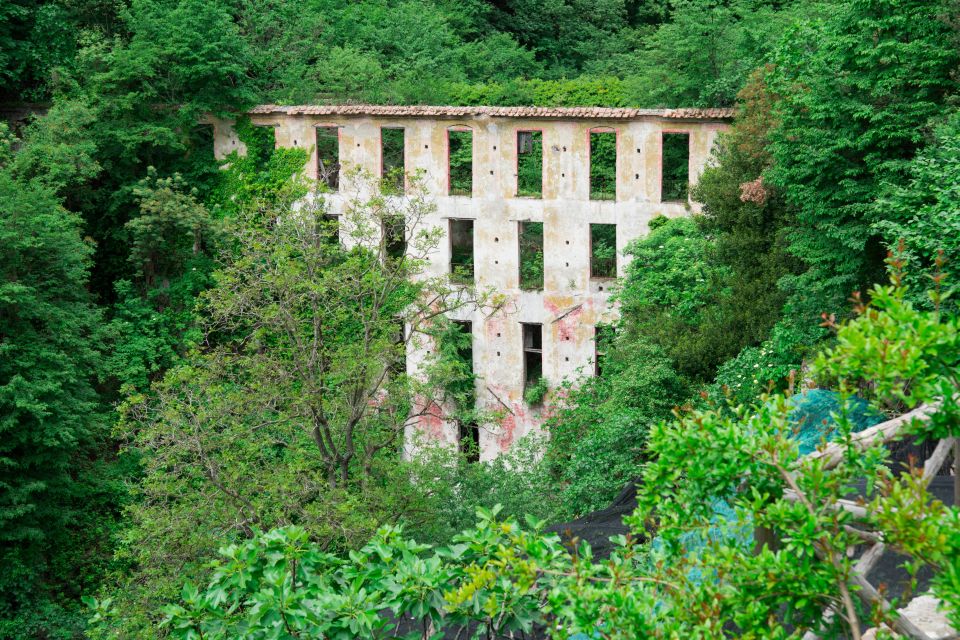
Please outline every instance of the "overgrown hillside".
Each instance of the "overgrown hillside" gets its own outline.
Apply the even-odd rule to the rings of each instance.
[[[658,513],[667,538],[687,494],[655,474],[678,455],[666,436],[697,424],[710,437],[768,428],[781,418],[756,409],[763,393],[811,381],[835,389],[844,375],[877,409],[892,414],[913,406],[913,397],[876,391],[876,371],[844,371],[838,362],[809,373],[812,354],[835,343],[832,324],[851,317],[849,297],[885,296],[882,308],[940,335],[898,375],[911,382],[928,366],[944,385],[954,384],[956,299],[947,294],[960,267],[960,114],[960,4],[955,0],[360,0],[10,0],[0,5],[0,102],[43,114],[0,130],[0,634],[8,638],[165,637],[176,629],[188,638],[196,617],[163,607],[177,600],[185,580],[207,583],[218,547],[233,544],[248,571],[265,545],[309,544],[312,565],[332,575],[383,526],[403,525],[416,539],[443,546],[474,525],[476,508],[503,505],[498,517],[569,519],[603,506],[630,480],[643,476],[651,483],[644,514]],[[239,131],[251,153],[218,168],[202,114],[234,114],[265,102],[640,106],[737,106],[737,115],[694,193],[705,215],[683,220],[655,220],[649,236],[630,246],[631,265],[617,292],[622,318],[603,334],[603,375],[564,383],[548,395],[550,439],[522,442],[505,458],[483,465],[441,449],[401,462],[396,437],[418,394],[441,393],[472,421],[473,378],[462,360],[462,335],[441,319],[423,328],[442,345],[424,382],[398,373],[395,316],[415,312],[425,290],[411,284],[435,238],[427,234],[409,262],[373,242],[347,250],[334,243],[320,208],[309,234],[278,222],[308,186],[290,178],[305,160],[300,150],[280,150],[240,118]],[[935,553],[915,538],[902,543],[944,576],[942,597],[956,603],[956,508],[888,524],[888,532],[926,531],[934,517],[950,537]],[[821,610],[835,571],[805,555],[792,584],[822,590],[797,610]],[[395,211],[376,201],[359,204],[355,215],[416,220],[431,204],[416,188]],[[599,593],[572,578],[547,586],[585,606],[631,593],[633,581]],[[753,563],[734,553],[713,566],[737,575],[782,569],[786,555]],[[738,599],[716,611],[724,623],[761,625],[758,611]],[[905,267],[894,294],[870,288],[887,280],[888,251]],[[449,281],[422,284],[445,305],[457,305]],[[659,596],[640,590],[625,612],[650,611]],[[568,577],[569,568],[551,546],[538,561]],[[702,604],[719,595],[700,582],[682,593]],[[91,627],[81,596],[96,596],[98,622]],[[304,339],[323,335],[323,348],[302,359]],[[391,400],[376,412],[357,399],[380,394]],[[504,553],[527,540],[504,528]],[[707,633],[696,618],[677,633]],[[460,607],[468,597],[430,591]],[[273,638],[296,635],[275,625]],[[728,624],[708,631],[736,635]]]

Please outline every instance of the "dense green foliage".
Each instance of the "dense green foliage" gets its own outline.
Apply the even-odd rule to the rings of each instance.
[[[885,0],[864,0],[849,3],[822,21],[809,21],[796,26],[773,58],[777,69],[770,75],[770,89],[777,98],[771,148],[774,161],[769,178],[798,210],[795,222],[787,226],[790,251],[809,267],[801,274],[786,281],[793,316],[804,323],[824,312],[840,312],[851,290],[864,290],[882,276],[885,251],[880,236],[870,225],[887,218],[872,205],[884,182],[901,182],[908,162],[922,145],[931,124],[943,114],[947,98],[957,90],[956,70],[960,60],[955,22],[956,4],[946,0],[905,2]]]
[[[775,487],[784,480],[756,461],[777,454],[803,477],[837,494],[854,473],[878,473],[872,454],[825,477],[794,458],[791,444],[769,429],[786,419],[779,399],[751,412],[727,408],[724,397],[750,407],[767,388],[783,390],[810,370],[810,356],[826,338],[820,313],[843,315],[847,297],[881,279],[888,249],[909,261],[908,290],[874,290],[881,314],[863,316],[842,331],[835,350],[814,367],[820,382],[839,388],[853,380],[887,411],[934,399],[955,359],[955,297],[947,296],[960,262],[957,186],[960,152],[957,110],[960,8],[955,0],[326,0],[251,2],[228,0],[13,0],[0,4],[0,101],[14,108],[41,102],[37,117],[0,132],[0,433],[0,637],[73,639],[85,633],[79,595],[97,593],[106,623],[87,632],[126,638],[187,634],[198,621],[237,636],[238,624],[275,624],[282,606],[305,614],[294,623],[342,628],[352,638],[385,606],[413,615],[521,629],[535,619],[592,632],[612,601],[624,618],[605,618],[627,637],[719,635],[722,622],[769,637],[770,612],[791,608],[801,629],[834,591],[838,569],[812,560],[809,531],[839,524],[822,512],[811,521],[782,504],[740,494],[739,507],[798,536],[794,549],[752,557],[735,545],[653,566],[646,552],[623,551],[611,565],[585,561],[574,570],[558,542],[487,518],[471,531],[475,509],[503,503],[502,517],[570,518],[606,504],[629,480],[643,477],[642,514],[656,513],[664,541],[706,518],[711,499],[744,474]],[[548,420],[550,442],[533,437],[496,462],[472,463],[476,451],[425,450],[423,457],[401,460],[398,433],[409,413],[441,407],[464,429],[483,429],[503,416],[480,414],[473,406],[477,384],[460,324],[414,321],[426,290],[455,307],[448,282],[418,280],[420,259],[399,259],[400,231],[415,250],[437,242],[436,233],[410,234],[428,204],[415,176],[402,176],[402,132],[387,132],[383,190],[406,199],[358,203],[355,217],[336,226],[317,209],[286,216],[305,186],[292,179],[305,162],[301,150],[274,150],[272,130],[239,117],[236,128],[249,153],[218,167],[203,114],[235,115],[256,102],[340,102],[737,107],[737,117],[689,195],[704,206],[699,217],[651,220],[650,233],[618,257],[611,229],[601,229],[592,255],[594,276],[608,277],[630,257],[616,294],[621,309],[600,349],[599,376],[530,385],[529,399]],[[917,488],[904,481],[900,493],[877,505],[878,522],[903,549],[941,570],[956,558],[954,537],[933,548],[923,533],[957,530],[955,509],[918,514],[895,502]],[[242,599],[250,583],[283,590],[291,556],[298,556],[296,606],[265,601],[250,621],[247,603],[226,614],[220,597]],[[615,199],[615,135],[594,135],[591,197]],[[521,248],[521,288],[541,289],[544,281],[543,226],[528,222]],[[536,136],[518,169],[518,196],[542,196],[542,139]],[[426,381],[407,377],[402,366],[406,339],[436,343]],[[472,143],[452,147],[451,190],[472,191]],[[748,601],[770,571],[811,599]],[[169,625],[159,632],[160,604],[173,600],[185,578],[216,585],[206,593],[186,591],[186,609],[168,609]],[[869,347],[884,340],[907,345],[898,369]],[[664,197],[686,200],[683,164],[665,182]],[[716,569],[729,578],[713,584],[688,579],[690,566]],[[452,547],[429,558],[392,526],[423,541]],[[218,546],[231,545],[230,571],[206,566]],[[652,577],[677,587],[660,611]],[[893,387],[908,366],[916,398]],[[333,240],[349,231],[365,239],[349,251]],[[496,304],[496,292],[469,292],[470,304]],[[667,423],[674,408],[691,404],[703,410]],[[305,612],[313,596],[326,598],[327,613]],[[324,337],[313,358],[302,356],[313,335]],[[405,561],[383,569],[385,548]],[[380,539],[347,561],[384,524]],[[489,608],[507,602],[510,613],[497,619]],[[923,295],[932,278],[940,297]]]
[[[663,222],[646,237],[632,243],[626,251],[632,258],[623,284],[617,295],[623,309],[622,332],[639,340],[652,342],[664,350],[679,373],[689,380],[702,383],[711,381],[718,366],[738,353],[740,349],[762,338],[771,320],[757,315],[765,310],[760,307],[755,315],[752,311],[758,300],[737,296],[738,290],[750,285],[749,276],[721,258],[717,250],[720,239],[705,229],[710,222],[693,218],[679,218]]]
[[[521,289],[532,290],[542,290],[544,283],[543,228],[543,222],[525,221],[520,224],[518,244],[519,248],[519,282]]]
[[[638,510],[629,520],[637,539],[622,538],[610,560],[595,560],[586,544],[571,555],[556,535],[542,535],[535,520],[526,531],[513,520],[499,520],[496,511],[478,510],[479,522],[441,548],[418,544],[393,527],[381,528],[368,544],[347,559],[325,554],[297,527],[271,531],[241,545],[224,546],[208,587],[184,586],[179,603],[167,605],[165,624],[176,638],[294,637],[302,633],[334,637],[399,637],[425,639],[473,621],[490,637],[544,625],[552,637],[655,638],[800,638],[809,630],[826,637],[859,637],[859,624],[892,624],[892,612],[881,609],[878,595],[856,590],[849,551],[863,543],[852,524],[882,533],[885,543],[907,555],[914,571],[926,566],[954,624],[960,622],[955,565],[960,542],[956,511],[936,502],[925,507],[924,483],[916,473],[894,474],[883,465],[888,453],[882,444],[858,443],[859,455],[839,455],[835,465],[801,456],[788,421],[792,408],[787,396],[775,395],[756,405],[685,413],[654,426],[649,443],[650,464],[644,470]],[[870,384],[874,404],[911,407],[942,401],[930,420],[907,423],[908,431],[939,437],[957,434],[958,407],[953,369],[960,363],[960,336],[956,319],[914,309],[901,288],[890,286],[873,290],[875,306],[839,330],[836,347],[818,354],[813,375],[849,398],[852,390]],[[865,476],[883,488],[869,497],[873,515],[858,523],[848,511],[830,508],[834,500],[851,495],[850,481]],[[836,440],[853,448],[852,422],[842,408],[835,417]],[[783,543],[754,550],[753,523],[770,529]],[[823,608],[833,606],[843,614],[824,619]],[[405,636],[396,628],[406,621]]]
[[[956,273],[956,265],[960,265],[960,204],[955,181],[960,172],[960,116],[955,111],[936,131],[931,144],[915,157],[905,168],[907,179],[900,183],[886,183],[875,205],[875,217],[880,220],[874,225],[890,245],[898,245],[901,253],[911,263],[910,281],[915,288],[926,285],[930,277],[946,275],[946,284],[952,285],[957,279],[944,271]],[[916,294],[915,303],[926,305],[932,304],[926,296]],[[955,309],[956,299],[947,300],[948,308]]]
[[[606,354],[602,363],[602,375],[588,380],[578,387],[565,389],[564,399],[556,406],[560,411],[545,422],[551,436],[546,463],[549,470],[562,487],[561,502],[567,517],[575,517],[604,507],[624,486],[638,475],[646,458],[645,444],[650,425],[670,416],[671,410],[685,400],[688,391],[684,381],[660,348],[646,342],[621,335],[605,345]]]
[[[730,105],[744,79],[767,56],[784,24],[813,2],[784,3],[761,0],[602,1],[558,0],[547,3],[525,0],[491,3],[480,0],[374,0],[357,3],[336,0],[284,1],[268,3],[139,1],[127,5],[111,2],[73,3],[15,0],[0,13],[0,95],[42,101],[71,82],[75,73],[90,70],[88,53],[99,50],[96,61],[113,88],[204,99],[220,95],[221,106],[253,92],[263,100],[297,104],[329,98],[392,103],[666,105]]]
[[[0,241],[5,249],[0,254],[0,427],[0,551],[4,568],[0,582],[0,636],[43,634],[44,628],[59,628],[68,636],[80,620],[70,618],[77,597],[95,585],[97,574],[108,559],[109,540],[96,538],[109,535],[114,513],[108,496],[117,490],[107,471],[90,464],[89,457],[106,442],[109,420],[95,388],[103,364],[99,350],[101,313],[85,288],[93,248],[79,236],[79,217],[65,210],[53,190],[38,179],[25,179],[18,174],[10,150],[11,140],[4,126],[0,126]],[[92,558],[71,558],[72,549],[89,548]],[[60,574],[61,580],[45,584],[44,574]]]
[[[949,2],[891,3],[864,0],[806,7],[776,44],[767,43],[767,65],[757,65],[740,90],[737,119],[715,148],[715,162],[705,170],[691,196],[703,204],[703,216],[688,220],[652,220],[650,234],[626,249],[632,260],[617,295],[621,304],[618,341],[660,346],[687,384],[702,385],[714,400],[731,393],[738,402],[749,402],[771,386],[783,389],[791,372],[798,374],[811,347],[825,338],[819,316],[842,312],[845,297],[877,280],[883,273],[883,257],[893,248],[912,260],[911,281],[923,291],[932,276],[947,287],[953,249],[953,197],[957,180],[951,164],[957,54],[957,4]],[[569,404],[553,419],[557,430],[565,423],[588,424],[596,401]],[[561,446],[551,446],[552,456],[567,461],[572,454]],[[689,18],[685,15],[660,32],[676,29]],[[930,305],[923,295],[915,294],[917,303]],[[611,486],[604,495],[611,499],[617,491]]]
[[[440,281],[422,277],[426,255],[437,247],[438,230],[423,226],[432,206],[410,186],[410,198],[396,202],[381,196],[356,204],[339,225],[349,243],[331,242],[331,223],[321,200],[313,207],[293,205],[304,193],[294,181],[278,200],[255,198],[230,221],[229,235],[234,241],[199,302],[203,336],[199,346],[146,394],[128,397],[119,430],[132,435],[130,444],[140,454],[144,471],[122,552],[129,561],[122,603],[127,614],[120,635],[149,637],[155,598],[169,592],[187,574],[203,574],[201,559],[215,549],[224,537],[240,539],[260,529],[296,522],[333,552],[354,547],[385,521],[402,519],[427,528],[435,512],[424,508],[409,467],[398,462],[403,433],[410,416],[430,414],[452,388],[447,362],[434,363],[423,381],[404,374],[407,344],[435,330],[429,318],[483,303]],[[403,258],[390,258],[378,235],[382,223],[402,219],[409,242]],[[406,324],[405,338],[397,339],[398,321]],[[149,589],[138,586],[149,576]]]

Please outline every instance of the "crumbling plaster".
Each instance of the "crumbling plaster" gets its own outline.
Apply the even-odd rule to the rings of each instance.
[[[682,217],[700,209],[697,203],[660,202],[661,140],[664,132],[684,132],[690,135],[689,174],[694,184],[706,165],[717,133],[727,126],[727,117],[687,118],[652,114],[613,118],[503,117],[480,114],[430,117],[353,114],[299,115],[259,108],[250,116],[254,124],[274,127],[278,147],[304,147],[313,153],[304,174],[316,178],[315,126],[338,126],[340,134],[341,192],[352,190],[345,171],[357,166],[378,174],[381,164],[380,127],[405,128],[405,171],[424,171],[426,187],[438,206],[427,224],[447,229],[449,217],[474,219],[475,280],[478,286],[492,288],[508,298],[503,311],[486,318],[479,312],[458,319],[472,320],[478,401],[482,407],[503,411],[505,418],[499,426],[480,428],[481,459],[490,459],[511,446],[517,439],[539,427],[543,416],[523,401],[523,361],[521,323],[538,323],[543,325],[543,374],[552,385],[593,370],[595,324],[615,313],[608,303],[611,280],[590,279],[590,223],[617,224],[618,275],[623,275],[626,262],[622,252],[629,242],[648,233],[648,222],[656,216]],[[615,201],[589,200],[589,134],[596,130],[617,132],[617,184]],[[517,130],[543,131],[543,198],[516,198]],[[519,290],[518,220],[544,222],[544,290],[535,292]],[[455,127],[473,130],[473,196],[448,196],[447,130]],[[412,447],[419,433],[454,445],[458,428],[437,418],[423,420],[409,429],[406,440]],[[222,158],[234,151],[245,152],[229,121],[214,120],[215,153]],[[430,260],[430,276],[448,272],[450,243],[442,242]],[[425,353],[410,349],[407,370],[415,372]],[[334,212],[343,206],[342,195],[327,196]]]

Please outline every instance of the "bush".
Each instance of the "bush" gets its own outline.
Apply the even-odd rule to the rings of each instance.
[[[412,485],[423,498],[426,519],[418,524],[407,521],[406,529],[423,541],[446,544],[459,532],[475,524],[476,510],[501,505],[501,515],[523,521],[528,516],[553,522],[565,516],[562,499],[549,475],[544,459],[547,442],[543,436],[532,434],[517,440],[509,450],[488,462],[468,462],[465,455],[440,445],[426,446],[408,465]]]
[[[616,340],[603,362],[602,377],[583,379],[578,387],[568,382],[558,395],[563,398],[544,426],[551,434],[546,457],[553,477],[562,489],[562,503],[566,517],[574,517],[607,506],[627,482],[636,478],[646,458],[645,445],[650,425],[669,416],[672,409],[686,398],[687,387],[661,349],[646,341],[622,336]]]
[[[617,298],[621,306],[620,330],[631,336],[636,336],[659,346],[670,359],[679,373],[693,380],[710,380],[719,364],[736,353],[738,336],[721,315],[719,304],[728,291],[729,269],[710,260],[714,239],[705,233],[695,218],[677,218],[661,223],[645,237],[631,242],[625,252],[632,257]]]
[[[930,279],[940,275],[939,259],[948,276],[943,285],[952,289],[960,273],[960,192],[957,188],[957,177],[960,173],[960,112],[954,112],[936,131],[936,140],[907,165],[909,180],[903,185],[888,184],[884,194],[876,201],[877,216],[887,218],[876,224],[890,247],[899,247],[898,254],[910,262],[911,268],[905,276],[910,284],[914,303],[930,308],[933,302],[923,291]],[[958,299],[946,299],[946,310],[953,311],[957,309]]]
[[[536,382],[525,389],[524,396],[525,402],[530,406],[537,406],[542,404],[549,391],[549,385],[546,378],[541,377]]]
[[[787,322],[783,322],[774,327],[771,337],[760,345],[747,347],[736,356],[719,367],[715,382],[708,391],[716,401],[729,394],[734,404],[752,403],[765,392],[781,391],[787,388],[791,372],[795,375],[795,382],[799,383],[802,372],[802,359],[814,342],[824,333],[816,327],[802,330]]]
[[[397,527],[382,527],[368,544],[345,559],[321,552],[301,529],[289,527],[262,534],[240,545],[225,546],[206,589],[185,585],[180,602],[166,606],[164,624],[175,638],[266,638],[286,634],[346,638],[388,635],[425,639],[472,624],[492,637],[531,631],[537,624],[553,637],[602,635],[613,640],[638,638],[787,638],[813,632],[822,637],[844,637],[862,624],[892,625],[897,602],[885,607],[876,594],[851,586],[851,573],[863,541],[847,511],[830,507],[852,495],[851,483],[860,478],[881,489],[867,498],[870,517],[857,523],[909,558],[912,571],[926,565],[933,573],[933,588],[954,625],[960,624],[960,593],[955,578],[955,560],[960,552],[956,509],[927,499],[924,481],[915,473],[891,474],[883,445],[864,440],[857,455],[840,455],[832,463],[801,457],[791,426],[796,408],[787,396],[775,394],[756,406],[678,413],[677,419],[656,425],[649,434],[649,462],[644,469],[636,513],[627,520],[637,538],[655,540],[635,546],[622,536],[609,560],[596,561],[587,544],[570,553],[557,536],[538,533],[543,524],[530,520],[526,531],[513,520],[499,520],[497,510],[478,510],[478,525],[453,538],[450,547],[433,548],[405,538]],[[960,363],[960,326],[957,319],[914,309],[900,286],[874,288],[874,307],[839,329],[835,348],[820,353],[813,370],[818,380],[834,380],[841,408],[835,415],[836,439],[850,448],[857,425],[845,409],[854,389],[870,386],[875,401],[915,407],[923,403],[936,409],[930,420],[904,423],[905,432],[938,439],[958,436],[960,408],[955,370]],[[783,545],[756,544],[749,531],[761,524],[782,540]],[[109,605],[95,602],[97,620],[110,615]],[[841,603],[843,615],[824,616]],[[691,534],[706,543],[691,549]]]

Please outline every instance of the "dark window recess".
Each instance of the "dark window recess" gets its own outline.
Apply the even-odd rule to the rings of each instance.
[[[339,245],[340,238],[339,235],[340,219],[337,214],[324,214],[320,231],[321,239],[326,245],[331,246]]]
[[[615,334],[613,325],[596,325],[594,328],[594,339],[595,355],[594,359],[595,375],[598,377],[602,376],[605,360],[612,347]]]
[[[473,281],[474,275],[474,220],[450,219],[449,224],[450,254],[450,268],[451,278],[456,281],[468,283]]]
[[[215,159],[214,152],[214,127],[211,125],[197,125],[191,129],[191,133],[188,144],[190,145],[189,152],[191,158],[200,161],[209,162],[211,166],[219,166],[220,162]]]
[[[543,227],[543,222],[519,222],[518,230],[519,244],[519,280],[521,289],[528,290],[543,290],[544,282]]]
[[[687,202],[689,192],[689,154],[690,137],[688,133],[663,133],[662,138],[661,193],[661,201],[667,202],[672,201]]]
[[[459,334],[458,341],[456,347],[456,353],[459,360],[465,364],[468,372],[472,375],[473,371],[473,345],[472,322],[456,320],[452,323],[458,328]]]
[[[384,255],[388,258],[396,260],[402,259],[406,251],[405,223],[403,218],[399,216],[393,216],[383,220],[383,233]]]
[[[590,132],[590,199],[597,200],[614,200],[616,196],[616,132]]]
[[[617,274],[616,229],[616,224],[590,224],[590,245],[591,249],[590,262],[590,274],[592,278],[615,278]]]
[[[459,431],[460,449],[468,462],[478,462],[480,458],[480,435],[479,426],[474,422],[459,424]]]
[[[454,130],[448,130],[448,151],[449,195],[456,196],[471,196],[473,178],[472,131]]]
[[[246,156],[252,159],[256,167],[262,169],[272,155],[276,147],[276,127],[273,125],[255,125],[247,129],[247,134],[243,140],[247,148]]]
[[[335,127],[316,127],[317,175],[318,183],[325,185],[331,191],[337,191],[339,187],[339,174],[340,170],[339,151],[339,129]]]
[[[538,324],[529,324],[523,323],[522,327],[524,362],[524,378],[525,386],[528,387],[535,385],[542,378],[542,364],[543,360],[542,349],[542,325]]]
[[[395,379],[406,373],[406,332],[405,323],[402,318],[395,318],[392,324],[392,333],[391,337],[394,348],[390,351],[387,366],[388,375],[391,379]]]
[[[405,133],[404,128],[393,128],[381,127],[381,156],[382,160],[381,171],[383,186],[386,191],[402,193],[404,189],[405,153],[404,149]]]
[[[479,438],[479,426],[474,419],[474,408],[475,398],[472,385],[473,381],[473,336],[472,323],[468,321],[454,321],[457,330],[456,357],[464,366],[464,372],[468,374],[466,378],[469,382],[470,386],[463,400],[470,407],[464,407],[465,419],[459,421],[459,448],[469,462],[479,462],[480,445]]]
[[[542,197],[543,165],[542,131],[517,131],[517,196],[537,198]]]

